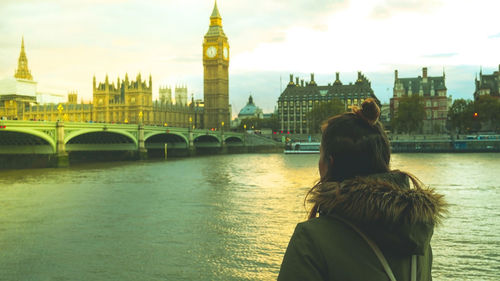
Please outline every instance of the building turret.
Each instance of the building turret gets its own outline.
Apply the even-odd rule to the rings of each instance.
[[[214,6],[210,19],[210,25],[213,26],[222,26],[222,22],[221,21],[222,19],[220,14],[218,10],[217,4],[216,0]]]
[[[76,91],[72,91],[68,93],[68,104],[77,104],[77,96],[78,96]]]
[[[105,79],[105,89],[106,91],[109,90],[109,81],[108,74],[106,74]]]
[[[314,86],[316,86],[317,85],[315,81],[314,80],[314,73],[311,73],[311,80],[309,84],[309,85]]]
[[[139,72],[136,77],[137,89],[142,89],[142,80],[141,75]]]
[[[358,83],[362,82],[362,75],[361,71],[358,71],[357,74],[357,78],[356,83]]]
[[[176,85],[175,90],[175,102],[177,105],[181,105],[183,106],[187,105],[188,94],[188,90],[186,86],[180,85]]]
[[[14,76],[14,77],[18,79],[33,80],[33,78],[29,69],[28,68],[28,62],[27,57],[25,51],[24,42],[24,38],[23,36],[22,41],[20,55],[18,61],[18,67]]]
[[[334,85],[342,85],[342,81],[341,83],[339,76],[339,72],[336,72],[336,78],[333,84]]]
[[[97,89],[96,88],[96,78],[94,73],[93,80],[93,90]]]
[[[149,84],[148,86],[151,90],[152,88],[152,77],[150,73],[149,78]]]
[[[163,104],[172,104],[172,91],[170,87],[166,86],[164,87],[160,86],[159,90],[160,102]]]
[[[290,79],[288,86],[289,85],[294,85],[293,77],[294,79],[293,74],[291,74],[289,75]]]

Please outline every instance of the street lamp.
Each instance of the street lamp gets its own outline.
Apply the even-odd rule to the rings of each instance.
[[[57,109],[59,113],[58,118],[59,120],[58,121],[62,120],[61,119],[61,115],[64,109],[65,108],[61,105],[63,104],[59,104],[57,108]]]

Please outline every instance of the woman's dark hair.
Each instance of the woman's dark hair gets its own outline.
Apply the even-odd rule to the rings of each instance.
[[[323,156],[323,160],[328,166],[328,173],[319,181],[336,181],[338,182],[358,176],[363,176],[371,174],[389,172],[390,152],[390,145],[386,134],[382,125],[378,120],[380,114],[380,110],[374,99],[369,98],[362,103],[361,108],[354,108],[352,112],[330,117],[322,126],[322,138],[321,143]],[[333,166],[330,165],[330,158],[333,158]]]
[[[359,176],[364,176],[372,174],[388,172],[390,159],[390,145],[382,124],[378,121],[380,114],[380,109],[373,98],[368,98],[362,103],[361,108],[353,108],[353,112],[345,113],[331,117],[324,122],[322,126],[321,150],[322,155],[321,159],[328,168],[326,174],[321,178],[317,184],[310,189],[305,199],[306,201],[311,194],[313,197],[308,199],[313,205],[309,214],[309,218],[315,217],[319,209],[319,205],[313,201],[318,188],[322,183],[332,181],[339,182]]]

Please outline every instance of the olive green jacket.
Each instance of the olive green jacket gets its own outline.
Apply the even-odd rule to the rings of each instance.
[[[284,257],[278,279],[279,281],[294,280],[340,280],[345,281],[354,280],[359,281],[368,280],[373,281],[389,279],[376,255],[364,239],[354,230],[341,220],[346,220],[360,228],[363,233],[374,241],[382,251],[398,281],[410,280],[411,256],[417,254],[417,280],[422,281],[431,280],[432,253],[430,242],[435,224],[437,224],[445,211],[446,204],[442,195],[437,194],[431,189],[422,188],[410,189],[407,176],[401,172],[395,171],[390,173],[352,179],[339,183],[330,182],[322,184],[312,196],[313,201],[320,205],[320,216],[298,224],[290,241]]]

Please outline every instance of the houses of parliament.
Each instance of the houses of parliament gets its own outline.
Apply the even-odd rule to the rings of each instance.
[[[69,92],[67,102],[52,102],[41,94],[36,92],[36,83],[28,67],[28,61],[25,50],[23,37],[17,69],[14,76],[0,80],[0,118],[6,119],[86,122],[122,123],[215,129],[219,129],[225,125],[229,127],[230,113],[228,86],[229,46],[227,38],[222,28],[222,20],[216,2],[210,17],[209,29],[205,36],[202,44],[204,76],[204,101],[189,99],[187,85],[177,86],[173,89],[169,87],[159,87],[159,99],[153,101],[153,82],[150,74],[147,79],[143,79],[140,73],[134,79],[130,79],[126,73],[124,78],[111,81],[107,74],[104,81],[99,82],[93,76],[93,101],[88,103],[78,103],[78,96],[76,92]],[[175,103],[171,98],[175,92]]]

